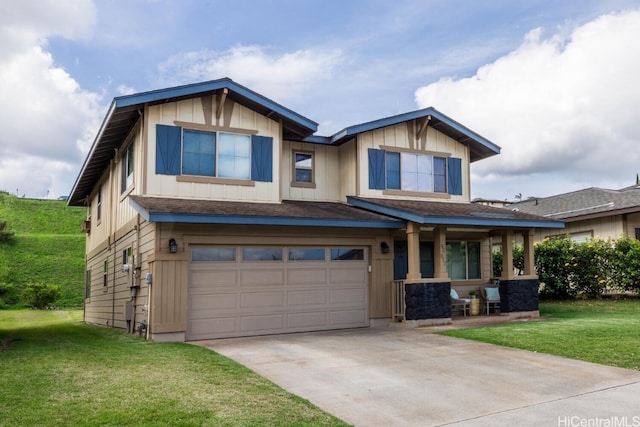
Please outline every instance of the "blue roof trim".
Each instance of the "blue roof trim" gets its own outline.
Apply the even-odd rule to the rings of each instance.
[[[115,105],[119,108],[126,107],[163,100],[163,99],[193,95],[201,92],[212,91],[226,88],[281,115],[286,118],[314,132],[318,130],[318,123],[311,120],[267,98],[235,82],[229,78],[223,78],[221,79],[169,88],[150,91],[131,95],[127,95],[114,98]]]
[[[470,138],[481,144],[495,153],[499,154],[501,149],[497,145],[447,116],[432,107],[388,117],[356,125],[348,127],[330,137],[331,143],[335,143],[345,138],[364,132],[384,127],[393,125],[418,118],[422,118],[430,115],[444,123],[457,131],[466,135]]]
[[[542,228],[564,228],[564,223],[556,221],[541,221],[511,218],[481,217],[477,216],[472,218],[466,217],[444,216],[434,216],[422,215],[406,210],[394,208],[373,203],[348,196],[346,201],[351,205],[382,214],[421,224],[452,225],[469,226],[482,226]]]
[[[329,137],[316,135],[312,135],[308,137],[307,137],[302,140],[304,142],[319,144],[323,144],[327,145],[331,143],[331,138]]]
[[[400,229],[404,227],[404,222],[391,220],[387,221],[348,220],[340,219],[293,218],[291,217],[267,217],[245,216],[227,216],[199,214],[152,213],[147,213],[148,217],[147,220],[151,222],[164,222],[187,223],[210,224],[262,225],[306,226],[319,227],[335,227]]]

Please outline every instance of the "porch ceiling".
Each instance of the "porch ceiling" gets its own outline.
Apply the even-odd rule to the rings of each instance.
[[[348,196],[347,201],[350,205],[388,216],[420,224],[431,225],[485,227],[498,228],[502,227],[515,228],[564,228],[563,222],[531,214],[522,213],[500,208],[469,203],[438,202],[394,199],[379,199]]]

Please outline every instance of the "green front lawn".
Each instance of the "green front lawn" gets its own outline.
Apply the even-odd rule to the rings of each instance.
[[[244,367],[210,350],[182,343],[153,343],[117,330],[82,324],[82,311],[0,310],[0,426],[67,426],[128,425],[181,426],[328,425],[346,425],[338,419],[322,411],[307,401],[289,393]]]
[[[459,330],[446,331],[440,334],[528,350],[629,369],[640,370],[640,300],[595,300],[564,302],[540,303],[540,315],[550,320],[535,322],[521,322],[505,325]]]

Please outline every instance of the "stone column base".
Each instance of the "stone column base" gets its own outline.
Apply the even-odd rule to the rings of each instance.
[[[527,312],[538,311],[539,307],[538,295],[539,281],[537,278],[533,279],[532,278],[520,279],[500,279],[499,289],[501,302],[500,303],[500,312],[504,313]]]
[[[451,286],[450,282],[431,282],[429,283],[413,283],[405,284],[405,303],[406,307],[405,316],[406,321],[419,321],[429,319],[451,319],[451,307],[450,292]]]

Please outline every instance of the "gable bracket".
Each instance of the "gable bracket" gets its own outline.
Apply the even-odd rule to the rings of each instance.
[[[427,115],[426,118],[426,119],[419,128],[420,129],[416,132],[416,136],[415,139],[418,140],[422,137],[421,136],[428,126],[431,120],[431,115]]]
[[[216,120],[219,121],[228,93],[228,88],[223,88],[221,92],[218,93],[218,103],[216,111]]]

